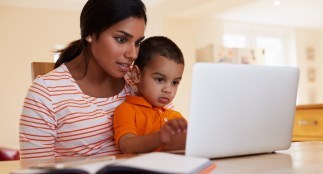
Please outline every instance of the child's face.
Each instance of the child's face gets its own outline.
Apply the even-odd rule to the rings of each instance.
[[[162,107],[171,102],[174,98],[176,94],[178,86],[182,76],[184,68],[184,64],[179,64],[162,56],[158,55],[153,58],[149,64],[142,69],[140,77],[138,87],[138,91],[139,95],[144,97],[148,102],[154,106],[158,107]]]

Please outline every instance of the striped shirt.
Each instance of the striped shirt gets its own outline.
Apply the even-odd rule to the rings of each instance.
[[[101,156],[121,153],[115,144],[114,139],[114,135],[112,123],[114,109],[125,100],[125,96],[131,94],[131,88],[126,84],[124,88],[118,95],[107,98],[97,98],[89,96],[83,93],[71,75],[66,66],[64,64],[49,73],[36,79],[28,90],[24,103],[20,120],[20,151],[21,159],[42,158],[71,157]]]

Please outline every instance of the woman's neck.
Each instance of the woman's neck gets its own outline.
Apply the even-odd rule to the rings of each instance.
[[[78,85],[82,91],[84,93],[90,96],[100,98],[107,98],[116,95],[121,92],[124,87],[125,83],[124,78],[115,78],[111,76],[104,71],[102,69],[91,57],[89,60],[86,60],[81,52],[81,54],[71,61],[67,63],[67,67]]]

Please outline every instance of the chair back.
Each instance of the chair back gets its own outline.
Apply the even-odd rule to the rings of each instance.
[[[7,161],[14,160],[18,160],[20,159],[19,154],[19,150],[9,148],[1,147],[0,148],[0,161]]]
[[[34,80],[37,76],[46,74],[47,73],[54,69],[54,67],[55,63],[53,62],[32,62],[31,64],[31,68],[32,80]]]

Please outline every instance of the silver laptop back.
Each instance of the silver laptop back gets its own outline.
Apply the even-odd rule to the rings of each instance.
[[[188,156],[215,158],[241,155],[272,152],[278,150],[286,149],[291,145],[292,132],[296,100],[299,75],[299,69],[295,67],[280,67],[248,65],[219,64],[211,63],[196,63],[193,69],[192,88],[190,110],[187,138],[185,154]]]

